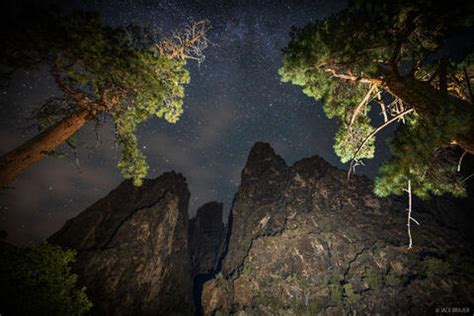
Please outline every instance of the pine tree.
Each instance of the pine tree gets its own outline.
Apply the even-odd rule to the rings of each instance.
[[[470,154],[474,154],[474,113],[472,83],[474,76],[474,65],[472,55],[464,53],[462,58],[450,56],[448,44],[451,37],[472,34],[474,19],[474,3],[467,1],[453,1],[447,2],[428,0],[414,2],[401,0],[389,1],[368,1],[356,0],[350,2],[347,8],[337,14],[302,28],[294,28],[291,33],[291,40],[284,50],[284,60],[279,72],[283,82],[289,82],[302,87],[305,94],[321,102],[328,118],[337,118],[339,129],[335,137],[334,149],[342,162],[355,161],[374,157],[374,135],[383,127],[393,122],[407,122],[399,127],[390,145],[392,157],[382,168],[376,183],[375,193],[384,196],[392,193],[402,194],[409,179],[413,184],[413,193],[423,198],[431,194],[451,193],[459,196],[465,193],[463,180],[457,170],[457,160],[450,156],[455,146]],[[378,105],[386,123],[379,127],[372,126],[369,114],[371,107]]]
[[[45,242],[28,248],[18,248],[1,241],[0,246],[0,278],[2,282],[0,289],[0,305],[4,314],[9,315],[89,315],[92,304],[87,296],[84,288],[80,288],[77,283],[77,276],[71,272],[71,264],[77,254],[71,250],[63,250],[56,246],[51,245]]]
[[[136,26],[120,27],[110,27],[103,24],[96,13],[76,12],[66,16],[58,12],[48,11],[37,8],[24,13],[16,22],[13,29],[3,33],[1,41],[4,48],[1,54],[1,64],[7,66],[9,73],[4,73],[3,78],[7,78],[17,68],[30,68],[49,64],[51,74],[64,95],[60,102],[48,102],[48,107],[43,107],[37,114],[40,131],[38,135],[0,158],[0,187],[4,187],[31,165],[54,151],[57,146],[74,140],[75,133],[85,124],[101,115],[111,115],[116,131],[116,141],[122,148],[122,157],[118,165],[124,177],[133,179],[135,185],[140,185],[147,172],[148,166],[144,155],[138,148],[136,131],[139,124],[155,116],[174,124],[183,112],[184,87],[191,79],[185,67],[188,59],[204,60],[203,50],[207,47],[206,31],[208,27],[206,21],[193,22],[180,33],[173,33],[170,37],[157,39],[155,34],[146,28]]]

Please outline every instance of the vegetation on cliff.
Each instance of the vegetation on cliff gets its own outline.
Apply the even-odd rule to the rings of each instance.
[[[124,177],[133,179],[136,186],[141,184],[149,169],[144,155],[138,148],[138,141],[135,133],[139,124],[155,116],[174,124],[183,112],[184,85],[191,79],[185,67],[188,59],[203,60],[203,51],[207,46],[206,32],[208,27],[206,21],[193,22],[179,34],[175,33],[168,38],[157,39],[156,33],[144,27],[132,26],[115,28],[104,25],[96,13],[76,12],[66,15],[33,7],[18,18],[13,31],[3,32],[1,40],[3,49],[0,58],[4,83],[8,83],[13,72],[20,68],[34,68],[42,65],[50,67],[50,72],[63,94],[61,98],[52,98],[36,112],[40,134],[0,158],[0,187],[7,185],[29,166],[51,153],[60,145],[66,142],[74,146],[74,135],[87,122],[99,119],[102,114],[109,114],[113,120],[116,132],[116,143],[122,147],[122,157],[118,165]]]
[[[62,250],[59,246],[54,246],[45,242],[29,248],[18,248],[2,242],[0,246],[0,278],[1,282],[0,293],[0,303],[2,314],[9,315],[87,315],[92,306],[85,292],[85,288],[79,288],[77,284],[77,276],[71,272],[70,266],[76,255],[72,250]]]
[[[339,129],[335,137],[334,150],[343,163],[351,161],[350,171],[364,159],[373,158],[375,151],[375,133],[392,122],[405,122],[399,128],[390,143],[392,158],[382,166],[375,188],[377,195],[403,194],[410,179],[413,193],[422,198],[431,194],[440,195],[448,192],[459,197],[465,194],[465,180],[459,172],[458,162],[462,153],[474,154],[474,111],[472,87],[474,68],[472,52],[456,51],[449,47],[452,37],[470,37],[474,20],[474,4],[464,1],[444,2],[429,0],[415,2],[402,0],[396,1],[364,1],[356,0],[350,2],[348,7],[335,15],[302,28],[295,28],[291,33],[291,41],[284,50],[284,60],[280,72],[282,80],[302,87],[304,93],[322,102],[324,110],[329,118],[337,118]],[[373,125],[369,114],[373,106],[379,107],[385,123],[378,127]]]

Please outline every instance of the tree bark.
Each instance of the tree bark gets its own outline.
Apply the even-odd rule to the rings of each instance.
[[[387,76],[384,84],[390,93],[398,97],[408,104],[412,106],[421,117],[428,122],[435,122],[435,119],[444,115],[443,111],[449,104],[454,110],[452,114],[460,119],[468,122],[466,126],[462,126],[459,131],[453,131],[456,139],[452,139],[452,143],[455,143],[474,156],[474,105],[466,101],[435,89],[429,83],[417,80],[411,77]]]
[[[90,118],[90,111],[87,109],[83,109],[74,113],[55,124],[34,137],[20,146],[6,154],[0,157],[0,189],[8,185],[23,171],[41,159],[58,146],[62,144],[83,126]]]

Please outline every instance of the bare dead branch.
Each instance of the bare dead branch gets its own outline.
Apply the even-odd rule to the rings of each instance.
[[[461,170],[462,161],[464,157],[468,152],[466,151],[464,151],[459,160],[457,166],[457,172],[460,172]]]
[[[351,130],[352,126],[358,117],[363,106],[365,106],[368,102],[370,97],[377,87],[375,84],[372,84],[369,90],[364,97],[357,106],[354,110],[348,129]]]
[[[473,174],[471,174],[465,178],[459,183],[463,184],[464,183],[472,177],[474,176],[474,172]]]
[[[414,112],[414,108],[411,108],[399,114],[383,124],[378,127],[364,139],[357,149],[351,161],[347,177],[347,180],[350,180],[350,176],[353,165],[358,155],[367,142],[381,130],[390,124],[402,118],[406,115],[412,112]]]
[[[382,102],[377,102],[379,105],[381,109],[381,112],[384,118],[384,122],[387,122],[388,120],[387,114],[386,111],[385,104]]]
[[[330,73],[333,77],[351,81],[364,83],[376,85],[380,85],[382,84],[382,80],[381,79],[360,77],[349,74],[339,74],[333,69],[327,68],[329,69],[325,69],[326,72]]]
[[[417,220],[412,217],[409,218],[418,225],[420,225],[420,224]]]
[[[381,109],[381,114],[382,114],[384,118],[384,122],[387,122],[388,120],[388,118],[385,104],[382,98],[381,91],[376,87],[375,91],[376,93],[376,99],[377,97],[376,103],[378,103]]]
[[[438,74],[439,73],[439,69],[436,69],[431,75],[428,79],[427,82],[430,83],[431,83]]]
[[[182,33],[174,33],[169,37],[162,40],[156,46],[160,54],[164,55],[171,59],[190,59],[197,60],[199,64],[206,58],[203,52],[208,46],[209,41],[207,37],[207,33],[209,29],[208,22],[207,20],[203,20],[197,21],[191,20],[190,24],[186,27]]]
[[[396,116],[405,111],[407,108],[406,104],[399,98],[395,96],[394,95],[394,99],[387,107],[388,113],[391,117]],[[405,123],[404,118],[405,117],[400,117],[404,124]]]
[[[356,159],[354,165],[352,167],[352,172],[355,173],[355,170],[357,166],[365,166],[365,165],[362,160],[360,160]]]
[[[408,209],[407,227],[409,239],[409,244],[408,249],[412,249],[413,243],[411,232],[411,221],[415,222],[418,225],[420,225],[418,221],[414,219],[411,215],[412,211],[412,195],[411,184],[411,180],[408,180],[408,185],[406,190],[405,190],[408,194],[408,204],[409,202]]]

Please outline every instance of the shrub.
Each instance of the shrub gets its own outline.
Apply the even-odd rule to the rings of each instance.
[[[1,280],[0,297],[0,304],[2,308],[2,314],[9,315],[86,315],[92,306],[85,292],[85,288],[77,288],[77,276],[71,272],[70,265],[73,261],[76,253],[70,250],[64,251],[60,248],[45,242],[29,248],[18,248],[4,243],[0,243],[0,276]]]
[[[330,303],[336,305],[341,305],[343,302],[343,292],[341,286],[338,284],[330,283],[329,285],[328,283],[329,297]]]
[[[447,262],[441,259],[433,257],[427,257],[423,262],[423,269],[424,275],[429,277],[435,275],[439,274],[441,275],[451,273],[452,269],[451,265]]]
[[[380,289],[384,286],[384,281],[382,273],[373,268],[366,268],[365,273],[365,277],[364,275],[363,281],[367,283],[370,288],[375,290]]]
[[[348,303],[351,304],[355,303],[356,302],[360,299],[360,294],[354,291],[352,287],[352,284],[348,283],[347,283],[343,285],[343,287],[346,297]]]

